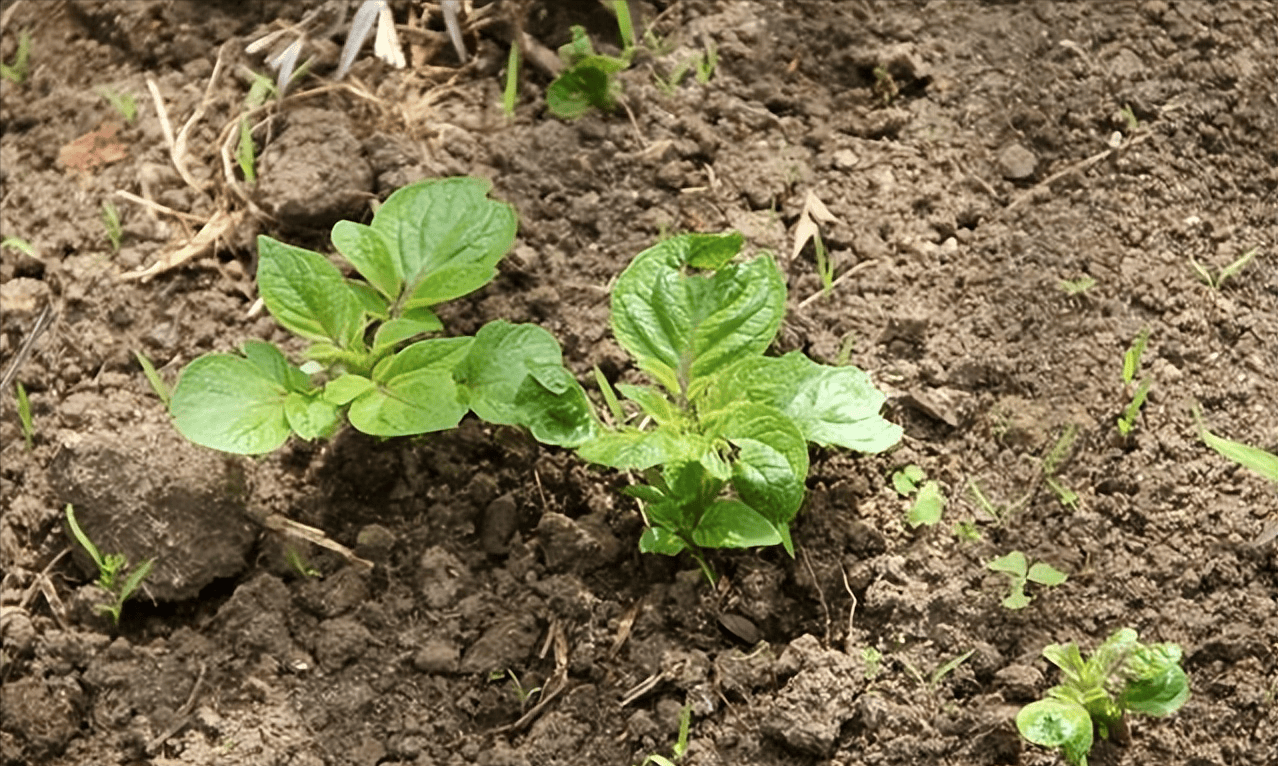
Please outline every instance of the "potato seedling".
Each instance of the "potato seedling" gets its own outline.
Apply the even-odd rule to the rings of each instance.
[[[1147,645],[1138,642],[1136,630],[1125,628],[1114,633],[1084,662],[1077,644],[1051,644],[1043,650],[1043,656],[1061,669],[1062,683],[1047,690],[1044,699],[1028,704],[1017,714],[1016,723],[1023,738],[1036,744],[1062,749],[1068,762],[1074,766],[1085,766],[1094,740],[1094,730],[1103,739],[1126,730],[1126,712],[1162,717],[1173,713],[1183,705],[1190,695],[1188,678],[1180,665],[1183,650],[1173,642]]]
[[[629,67],[630,61],[628,54],[620,58],[597,54],[584,28],[580,26],[572,26],[571,31],[573,36],[571,42],[559,48],[559,55],[568,66],[547,88],[546,94],[547,104],[553,114],[565,119],[576,119],[586,114],[592,107],[608,113],[615,108],[620,87],[616,81],[615,74]]]
[[[377,436],[411,435],[453,428],[470,409],[491,422],[528,426],[541,441],[572,446],[592,436],[594,426],[584,393],[562,367],[560,349],[553,337],[539,327],[493,322],[474,337],[420,338],[443,328],[431,307],[481,288],[496,276],[496,265],[513,244],[517,223],[512,207],[487,198],[488,181],[465,177],[424,181],[394,192],[367,225],[341,220],[332,231],[333,245],[364,279],[348,279],[325,255],[260,236],[258,283],[266,307],[282,326],[309,342],[303,367],[294,366],[274,344],[246,341],[240,354],[208,354],[187,365],[173,394],[171,409],[178,431],[197,444],[237,454],[259,454],[277,449],[292,434],[308,440],[332,435],[344,415],[357,430]],[[565,433],[557,419],[567,417],[572,433]]]
[[[1067,580],[1066,574],[1043,562],[1036,562],[1031,567],[1025,554],[1019,551],[1015,551],[989,562],[986,568],[1008,575],[1011,581],[1010,594],[1001,601],[1002,606],[1010,610],[1019,610],[1029,605],[1033,599],[1025,593],[1026,583],[1031,582],[1049,587],[1059,585]]]
[[[907,522],[913,529],[924,525],[933,526],[941,520],[946,500],[937,481],[925,481],[926,475],[918,465],[910,464],[892,474],[893,487],[903,498],[917,493],[914,501],[907,513]]]
[[[137,590],[153,568],[154,560],[150,559],[143,562],[125,577],[121,577],[129,567],[128,559],[121,554],[108,554],[104,556],[80,527],[75,518],[72,504],[67,504],[65,511],[68,527],[74,537],[90,556],[100,572],[96,585],[112,597],[113,602],[109,604],[101,604],[97,606],[98,611],[111,617],[113,624],[118,625],[123,605]]]
[[[900,440],[901,429],[878,415],[885,397],[859,368],[822,366],[796,351],[781,357],[764,357],[783,320],[786,303],[785,279],[770,256],[734,262],[744,240],[740,233],[690,234],[672,237],[639,254],[616,280],[611,299],[613,334],[655,385],[618,385],[619,390],[644,416],[637,426],[620,421],[580,446],[578,455],[594,464],[643,472],[648,483],[630,486],[626,492],[642,501],[648,526],[640,540],[641,551],[673,555],[688,551],[713,581],[703,549],[782,545],[793,555],[790,525],[802,505],[809,463],[807,442],[880,453]],[[609,401],[616,418],[621,405]]]

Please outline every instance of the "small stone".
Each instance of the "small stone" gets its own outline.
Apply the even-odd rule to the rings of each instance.
[[[1031,700],[1037,698],[1039,688],[1043,681],[1043,674],[1038,670],[1029,666],[1013,664],[1003,668],[996,672],[994,678],[996,688],[1001,689],[1005,700],[1011,702]]]
[[[855,153],[847,149],[842,149],[834,152],[832,158],[832,163],[835,168],[841,170],[852,170],[857,164],[859,159]]]
[[[355,553],[359,556],[379,563],[386,561],[396,540],[394,533],[390,529],[378,524],[368,524],[357,533]]]
[[[518,525],[519,510],[512,493],[506,493],[496,498],[485,507],[480,532],[480,544],[486,553],[496,556],[506,554],[509,549],[509,542]]]
[[[1036,169],[1037,159],[1034,154],[1019,144],[1010,144],[999,153],[998,162],[1003,176],[1010,180],[1024,180],[1033,176]]]
[[[412,660],[413,667],[420,672],[435,674],[452,674],[458,672],[460,657],[460,652],[457,646],[448,641],[432,639],[428,641],[414,653]]]

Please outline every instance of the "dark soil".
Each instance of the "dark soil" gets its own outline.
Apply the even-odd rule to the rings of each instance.
[[[596,3],[507,2],[475,10],[467,37],[473,61],[460,67],[433,4],[393,2],[411,65],[397,72],[366,54],[341,86],[329,84],[345,28],[313,32],[314,66],[277,111],[256,114],[261,180],[251,189],[222,161],[248,89],[242,69],[266,70],[244,46],[318,2],[0,2],[0,58],[12,63],[22,31],[31,33],[30,70],[21,85],[4,80],[0,120],[0,226],[35,252],[3,247],[1,359],[13,361],[46,305],[57,317],[17,370],[34,413],[34,449],[26,449],[10,386],[3,394],[0,544],[4,764],[483,764],[639,764],[647,754],[670,755],[684,704],[693,712],[686,764],[1055,764],[1061,756],[1021,742],[1012,718],[1057,680],[1040,653],[1047,643],[1076,641],[1088,650],[1121,626],[1183,647],[1194,696],[1170,718],[1130,720],[1130,743],[1099,743],[1092,764],[1271,766],[1278,762],[1278,497],[1275,487],[1203,445],[1190,412],[1196,401],[1214,433],[1275,452],[1278,445],[1278,10],[1273,2],[904,2],[713,0],[633,3],[663,45],[621,75],[627,111],[564,122],[545,111],[546,73],[526,67],[514,120],[500,110],[508,31],[514,14],[551,51],[585,22],[605,49],[617,35]],[[454,432],[380,442],[349,431],[324,444],[293,443],[263,460],[228,460],[181,441],[132,353],[145,352],[171,383],[190,359],[256,338],[294,344],[253,302],[256,233],[323,250],[334,219],[369,220],[371,203],[419,177],[481,175],[520,213],[520,239],[493,284],[443,310],[450,333],[469,334],[491,319],[538,323],[560,338],[568,366],[590,387],[594,365],[615,381],[637,375],[608,330],[608,285],[635,254],[669,232],[742,230],[751,249],[773,251],[789,277],[790,313],[775,352],[799,349],[826,363],[846,353],[889,394],[888,417],[906,428],[901,447],[878,457],[814,451],[807,506],[795,526],[796,560],[779,549],[713,555],[722,581],[712,588],[689,560],[639,555],[640,518],[619,477],[517,433],[468,420]],[[157,558],[157,572],[117,627],[96,613],[92,574],[63,527],[67,502],[103,550]],[[1070,574],[1018,612],[1000,606],[1008,583],[984,564],[1015,549]],[[941,524],[912,530],[889,476],[910,462],[940,481],[949,501]],[[810,192],[838,219],[822,229],[841,278],[824,297],[810,246],[791,260],[791,235]],[[1138,375],[1154,382],[1129,438],[1114,426],[1135,387],[1122,382],[1123,353],[1144,327],[1151,333]],[[144,281],[129,276],[169,257],[220,212],[231,216],[218,241]],[[316,528],[376,565],[370,570],[278,531],[281,517]],[[654,81],[713,45],[719,61],[706,84],[690,75],[669,92]],[[197,112],[175,164],[147,86],[153,81],[177,134]],[[1218,288],[1202,283],[1190,259],[1214,273],[1255,247],[1256,259]],[[119,209],[123,242],[113,250],[100,216],[105,202]],[[126,123],[101,93],[131,93],[139,116]],[[116,195],[120,189],[190,216],[178,218]],[[287,562],[292,550],[319,573],[309,577]],[[1087,278],[1095,285],[1072,295],[1060,283]],[[939,678],[933,671],[968,651],[971,657]]]

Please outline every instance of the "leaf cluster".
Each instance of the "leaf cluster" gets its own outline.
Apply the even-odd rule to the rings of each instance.
[[[1043,649],[1043,656],[1061,669],[1062,683],[1049,689],[1043,699],[1024,706],[1015,719],[1022,736],[1033,743],[1062,749],[1068,761],[1075,766],[1086,766],[1095,733],[1106,739],[1121,726],[1127,711],[1160,717],[1171,714],[1183,705],[1190,695],[1188,678],[1180,665],[1183,650],[1174,643],[1141,644],[1135,630],[1124,628],[1114,633],[1085,661],[1076,644],[1053,644]]]
[[[574,25],[571,29],[572,40],[559,48],[559,55],[568,67],[546,88],[547,105],[554,114],[565,119],[576,119],[584,115],[593,107],[608,113],[615,108],[620,91],[615,75],[629,67],[630,59],[628,55],[619,58],[596,53],[584,27]]]
[[[345,418],[359,431],[377,436],[413,435],[452,428],[472,409],[488,422],[526,426],[544,442],[572,446],[593,436],[594,424],[584,392],[562,366],[560,348],[551,334],[535,326],[493,322],[472,337],[424,337],[444,329],[432,307],[480,288],[496,276],[496,265],[513,244],[517,223],[513,207],[487,198],[488,181],[465,177],[424,181],[396,191],[379,209],[369,225],[341,220],[332,231],[333,246],[363,279],[349,278],[324,255],[260,236],[258,281],[265,306],[282,326],[309,342],[303,366],[294,366],[273,343],[246,341],[240,354],[209,354],[188,364],[172,396],[171,409],[178,431],[197,444],[237,454],[260,454],[279,448],[291,434],[307,440],[330,436]]]
[[[927,480],[924,470],[916,464],[909,464],[893,473],[891,478],[895,491],[904,498],[917,493],[914,501],[907,513],[907,522],[913,529],[924,525],[933,526],[941,520],[946,500],[939,483],[934,480]]]
[[[72,504],[68,504],[65,509],[67,525],[73,536],[90,556],[100,572],[96,585],[113,599],[110,604],[99,604],[96,610],[111,617],[113,624],[118,625],[124,603],[134,594],[151,572],[154,564],[153,558],[145,560],[125,576],[124,573],[130,569],[127,557],[121,554],[102,554],[97,547],[80,527],[75,517]]]
[[[1144,377],[1140,381],[1130,400],[1117,420],[1117,425],[1120,435],[1127,437],[1134,430],[1135,422],[1146,400],[1153,381],[1151,377]],[[1149,339],[1150,331],[1147,327],[1142,329],[1124,355],[1123,381],[1128,387],[1132,384],[1139,369],[1141,359]]]
[[[616,337],[653,384],[617,386],[632,407],[627,414],[606,384],[604,389],[617,423],[577,449],[582,458],[600,465],[643,472],[647,482],[629,487],[626,492],[642,501],[649,526],[640,540],[641,551],[671,555],[688,550],[710,576],[702,549],[782,545],[793,555],[790,524],[802,505],[809,463],[808,442],[876,453],[897,443],[902,429],[879,416],[884,398],[861,369],[820,365],[797,351],[778,357],[763,356],[780,328],[786,305],[785,281],[771,256],[734,262],[744,241],[741,234],[689,234],[670,238],[639,254],[617,279],[611,298],[611,323]]]
[[[1017,610],[1027,607],[1033,599],[1025,592],[1026,585],[1030,582],[1046,586],[1056,586],[1066,581],[1068,575],[1041,561],[1030,565],[1026,555],[1020,551],[1015,551],[991,561],[987,565],[988,569],[1005,574],[1010,578],[1010,594],[1001,601],[1003,607],[1012,610]]]

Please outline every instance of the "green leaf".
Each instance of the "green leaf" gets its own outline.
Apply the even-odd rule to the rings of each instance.
[[[473,338],[463,337],[424,340],[411,345],[378,365],[373,374],[376,387],[359,396],[351,403],[348,416],[353,426],[359,430],[375,436],[402,436],[443,430],[455,427],[469,409],[453,377],[454,368],[465,357]]]
[[[609,412],[612,416],[614,423],[617,427],[624,425],[626,417],[614,390],[601,369],[597,365],[592,369],[598,387],[604,399]]]
[[[244,342],[242,349],[245,356],[267,377],[286,389],[292,391],[304,392],[310,390],[309,378],[299,369],[288,363],[287,359],[279,349],[271,343],[254,340]]]
[[[643,470],[679,459],[694,459],[698,452],[698,445],[678,434],[661,429],[645,432],[629,429],[620,431],[605,431],[579,447],[578,455],[588,462],[620,469]]]
[[[917,497],[907,514],[907,522],[913,529],[923,525],[931,526],[938,523],[941,519],[946,500],[941,491],[939,483],[935,481],[927,481],[920,489]]]
[[[457,382],[468,389],[471,409],[482,419],[491,423],[505,425],[523,425],[521,410],[514,399],[534,365],[562,366],[562,355],[558,342],[551,333],[535,325],[510,323],[498,320],[484,325],[476,335],[466,357],[453,372]]]
[[[318,395],[308,395],[290,391],[285,400],[284,409],[289,425],[298,436],[308,441],[329,436],[335,431],[338,424],[338,411],[337,406]]]
[[[397,301],[404,286],[403,275],[397,268],[392,244],[376,229],[371,226],[342,219],[333,227],[331,237],[334,247],[352,264],[365,280],[375,288],[391,303]]]
[[[384,296],[376,289],[367,283],[355,280],[347,280],[347,286],[356,296],[365,313],[369,316],[382,321],[390,320],[390,304]]]
[[[746,504],[735,500],[720,500],[713,503],[703,516],[693,533],[693,542],[700,547],[713,548],[748,548],[777,545],[782,542],[782,538],[770,521]]]
[[[664,395],[660,390],[650,386],[639,386],[627,384],[617,384],[617,390],[628,399],[637,403],[646,415],[650,416],[658,425],[670,425],[682,423],[685,419],[679,408]]]
[[[921,467],[911,464],[893,473],[892,478],[893,485],[898,494],[904,497],[910,495],[918,488],[918,484],[924,480],[926,475]]]
[[[259,454],[272,451],[284,443],[291,431],[284,409],[288,389],[247,357],[225,354],[211,354],[196,359],[185,368],[173,395],[171,410],[176,427],[185,438],[199,445],[237,454]]]
[[[987,569],[1008,574],[1019,579],[1027,578],[1028,564],[1025,554],[1019,551],[1015,551],[991,561],[987,565]]]
[[[638,365],[671,391],[695,396],[700,388],[691,384],[711,375],[742,356],[762,353],[774,338],[784,314],[785,284],[774,262],[766,257],[724,267],[709,276],[683,274],[689,256],[711,261],[722,258],[722,250],[741,243],[739,233],[724,235],[684,235],[668,239],[639,254],[618,279],[612,294],[612,325],[619,342],[637,359]]]
[[[514,397],[517,424],[527,427],[540,443],[570,448],[577,447],[593,439],[598,431],[598,422],[585,392],[570,372],[558,364],[535,366],[521,384]]]
[[[622,494],[636,498],[646,503],[658,503],[667,499],[666,495],[659,488],[648,485],[637,484],[625,487],[620,490]]]
[[[1220,437],[1210,432],[1203,423],[1201,412],[1196,403],[1193,408],[1193,414],[1198,427],[1200,438],[1210,447],[1223,456],[1273,482],[1278,482],[1278,455],[1245,444]]]
[[[1039,562],[1032,565],[1028,570],[1027,577],[1029,581],[1048,586],[1055,586],[1063,583],[1069,578],[1066,574],[1048,564]]]
[[[1010,594],[1001,601],[1001,605],[1005,608],[1011,610],[1018,610],[1027,607],[1033,600],[1026,594],[1024,588],[1025,581],[1020,579],[1012,581]]]
[[[390,246],[395,276],[404,285],[401,295],[402,307],[406,309],[431,305],[469,292],[483,285],[494,276],[496,265],[513,245],[518,220],[512,206],[487,198],[491,183],[481,178],[459,177],[423,181],[400,189],[391,195],[375,214],[371,226]]]
[[[323,396],[325,400],[337,406],[346,405],[362,394],[372,389],[375,384],[369,379],[363,376],[352,374],[343,374],[327,383],[324,389]]]
[[[659,527],[649,527],[642,533],[639,543],[639,550],[644,553],[654,553],[671,556],[677,555],[686,549],[686,544],[683,539],[670,530]]]
[[[707,394],[705,406],[708,410],[724,407],[742,399],[767,403],[779,408],[795,422],[807,440],[825,446],[833,445],[870,453],[880,452],[896,444],[902,435],[902,428],[879,416],[885,397],[872,383],[865,372],[852,366],[832,367],[818,364],[799,352],[792,352],[779,358],[763,357],[739,361],[716,377]]]
[[[296,334],[312,341],[328,341],[341,348],[350,348],[363,331],[363,305],[359,297],[349,286],[339,270],[323,256],[312,251],[282,243],[263,235],[258,238],[259,261],[258,282],[264,304],[279,323]]]
[[[1184,671],[1176,663],[1162,667],[1159,673],[1129,682],[1118,701],[1121,708],[1153,716],[1163,716],[1171,714],[1184,705],[1190,695],[1189,681]]]
[[[401,318],[389,320],[378,327],[374,341],[374,351],[390,348],[401,342],[422,334],[440,331],[443,327],[442,323],[432,315],[431,319],[424,320]]]
[[[1093,741],[1092,720],[1086,709],[1076,704],[1050,699],[1033,702],[1021,709],[1016,718],[1017,727],[1023,737],[1033,743],[1049,747],[1059,747],[1063,749],[1068,760],[1076,766],[1084,766]]]

